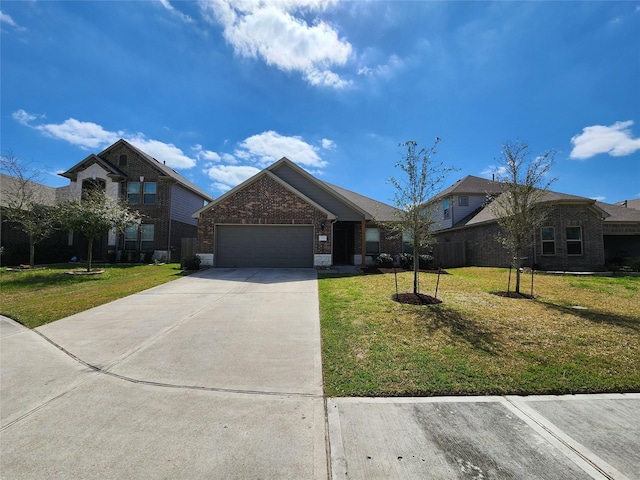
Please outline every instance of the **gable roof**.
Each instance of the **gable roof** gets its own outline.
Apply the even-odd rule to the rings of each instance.
[[[173,179],[181,186],[202,197],[208,201],[212,201],[212,196],[185,178],[170,167],[144,152],[125,140],[121,139],[108,147],[98,154],[92,154],[87,157],[60,175],[73,180],[77,178],[78,171],[82,170],[94,163],[98,163],[101,166],[108,172],[108,176],[117,180],[123,180],[129,176],[110,162],[102,157],[112,150],[120,146],[124,146],[136,153],[162,174]]]
[[[568,194],[551,191],[546,191],[539,203],[542,204],[586,204],[598,213],[604,218],[609,217],[609,213],[604,209],[594,200],[589,198]],[[488,208],[489,203],[478,211],[466,217],[461,221],[457,223],[454,227],[459,227],[475,225],[483,223],[496,221],[497,217],[492,208]],[[508,192],[506,192],[500,195],[508,195]]]
[[[292,193],[311,205],[327,214],[328,218],[332,219],[336,218],[334,214],[315,202],[275,175],[267,169],[264,169],[251,177],[240,184],[214,200],[192,214],[192,218],[198,218],[204,212],[212,208],[262,177],[266,176],[280,184]]]
[[[468,175],[459,180],[454,184],[443,190],[432,198],[429,202],[432,202],[438,199],[456,194],[457,195],[478,195],[497,194],[502,192],[504,187],[502,183],[496,181],[470,175]]]
[[[392,213],[395,208],[381,202],[331,184],[321,181],[285,157],[283,157],[215,200],[192,215],[197,218],[200,214],[241,190],[262,176],[267,175],[304,200],[329,215],[329,218],[340,218],[321,199],[313,199],[309,196],[309,192],[303,192],[276,174],[279,168],[286,166],[297,175],[304,178],[314,186],[355,212],[362,216],[362,220],[392,220]]]

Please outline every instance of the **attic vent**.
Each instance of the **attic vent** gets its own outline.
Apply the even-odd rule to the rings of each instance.
[[[123,154],[119,156],[119,166],[127,166],[127,163],[128,159],[126,154]]]

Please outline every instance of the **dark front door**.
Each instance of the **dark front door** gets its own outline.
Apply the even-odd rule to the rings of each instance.
[[[336,222],[333,227],[333,238],[334,242],[333,259],[333,264],[348,264],[352,263],[352,257],[354,253],[354,222]]]

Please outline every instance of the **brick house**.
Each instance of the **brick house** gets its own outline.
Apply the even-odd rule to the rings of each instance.
[[[546,223],[532,234],[534,240],[532,250],[527,254],[526,265],[545,270],[559,270],[582,271],[600,269],[606,264],[624,257],[640,257],[640,211],[596,201],[592,199],[549,191],[541,202],[550,208]],[[502,188],[499,183],[477,177],[467,176],[439,194],[430,203],[440,226],[435,233],[439,246],[453,244],[463,251],[463,264],[479,266],[507,266],[512,263],[507,251],[497,240],[500,228],[491,209],[487,207],[493,197],[501,194]]]
[[[69,179],[72,183],[67,187],[69,200],[79,198],[83,190],[89,188],[101,188],[111,197],[124,199],[132,208],[144,215],[139,226],[128,227],[124,235],[111,232],[97,242],[94,248],[94,258],[139,261],[146,256],[172,262],[181,261],[181,239],[186,238],[195,238],[197,233],[197,221],[190,215],[212,200],[212,197],[167,166],[124,140],[120,139],[100,153],[90,155],[60,175]],[[71,238],[69,244],[77,247],[78,252],[82,252],[82,238]]]
[[[197,253],[204,266],[231,267],[319,267],[341,264],[363,265],[371,262],[379,253],[397,251],[402,248],[402,241],[388,238],[379,222],[393,221],[395,209],[383,203],[319,180],[286,158],[282,158],[273,164],[194,213],[198,221]]]

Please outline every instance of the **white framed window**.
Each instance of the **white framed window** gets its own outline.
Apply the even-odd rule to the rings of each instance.
[[[555,227],[541,227],[542,255],[555,255]]]
[[[140,195],[141,191],[141,186],[140,182],[127,182],[127,202],[130,204],[139,204],[141,199]]]
[[[134,225],[135,226],[126,226],[124,234],[124,249],[128,251],[134,251],[137,249],[138,237],[138,227]]]
[[[157,183],[155,182],[145,182],[143,185],[143,204],[156,204]]]
[[[378,255],[380,252],[380,230],[377,228],[366,228],[365,236],[366,248],[366,254],[371,255]]]
[[[444,219],[449,219],[451,216],[450,200],[451,199],[447,198],[443,200],[443,213]]]
[[[567,255],[583,255],[582,227],[578,226],[567,226],[566,229],[566,237]]]
[[[145,252],[154,250],[154,233],[155,229],[153,224],[142,224],[140,227],[141,251]]]

